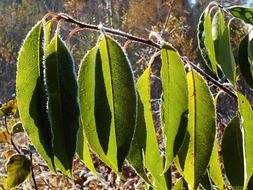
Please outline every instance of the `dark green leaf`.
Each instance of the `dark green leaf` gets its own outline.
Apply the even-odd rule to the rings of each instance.
[[[53,141],[54,155],[55,165],[65,174],[71,176],[72,174],[72,163],[74,155],[76,151],[76,146],[77,134],[80,124],[80,114],[77,95],[78,94],[78,90],[76,78],[74,70],[74,63],[71,54],[66,46],[59,36],[56,33],[56,35],[48,46],[46,50],[46,59],[45,66],[46,82],[48,98],[48,113],[50,122],[54,136]]]
[[[244,183],[244,167],[243,150],[242,133],[240,127],[240,121],[238,117],[234,117],[230,122],[226,128],[224,134],[222,141],[222,152],[224,164],[226,175],[234,189],[243,189]]]
[[[7,165],[7,184],[8,188],[14,188],[18,186],[22,183],[31,175],[32,169],[32,164],[30,160],[25,156],[23,155],[14,155],[8,160]]]
[[[188,101],[188,93],[186,75],[184,68],[184,65],[177,51],[165,44],[161,51],[162,63],[161,74],[161,78],[163,89],[161,112],[165,138],[166,146],[166,159],[165,170],[167,170],[180,148],[185,134],[187,123]]]
[[[249,61],[248,51],[249,35],[246,35],[240,43],[240,46],[238,52],[238,63],[240,71],[247,84],[252,88],[253,88],[253,78],[251,70],[251,65]]]
[[[20,117],[23,125],[30,139],[40,155],[45,159],[50,169],[54,170],[51,129],[48,118],[47,113],[47,99],[44,85],[43,62],[44,47],[43,42],[43,27],[42,20],[36,24],[28,34],[21,49],[19,53],[17,68],[16,86],[17,100],[19,111]]]
[[[147,136],[145,120],[144,115],[144,106],[140,99],[139,95],[138,98],[138,104],[137,119],[137,123],[134,135],[129,152],[127,159],[129,162],[134,168],[138,174],[139,175],[144,179],[146,183],[150,184],[150,182],[148,178],[147,177],[144,167],[144,154],[146,146]]]
[[[17,133],[24,132],[24,130],[21,122],[18,122],[12,126],[12,132],[11,133],[12,135]]]
[[[189,108],[188,123],[186,135],[182,146],[178,155],[178,159],[177,164],[182,173],[182,174],[192,189],[197,189],[200,182],[206,171],[210,158],[215,137],[215,111],[212,97],[209,91],[208,87],[205,83],[204,79],[198,74],[194,71],[191,70],[187,76],[188,84],[188,96]]]
[[[226,10],[229,10],[234,17],[241,19],[245,22],[249,24],[252,24],[253,26],[253,8],[248,8],[236,6],[234,6]]]
[[[212,185],[212,183],[208,169],[205,174],[200,183],[200,186],[205,190],[213,190]]]

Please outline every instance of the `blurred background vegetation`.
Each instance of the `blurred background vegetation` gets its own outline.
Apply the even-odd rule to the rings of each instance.
[[[115,0],[0,0],[0,102],[5,102],[15,96],[15,87],[16,65],[18,55],[18,51],[26,34],[36,22],[49,12],[64,12],[83,22],[94,24],[102,23],[104,26],[116,28],[137,35],[148,38],[151,31],[160,32],[164,30],[163,34],[163,38],[175,46],[180,52],[182,56],[186,56],[190,60],[196,62],[201,62],[197,48],[196,29],[199,16],[204,8],[211,0]],[[75,56],[77,65],[85,53],[89,49],[96,43],[98,32],[82,31],[71,38],[67,42]],[[135,73],[135,77],[137,78],[155,49],[138,44],[131,43],[128,47],[127,51]],[[217,1],[225,6],[242,4],[241,5],[253,6],[253,0],[223,0]],[[63,26],[62,34],[64,39],[74,27],[67,24]],[[167,17],[169,17],[167,27],[163,28]],[[121,44],[125,43],[124,39],[120,39]]]

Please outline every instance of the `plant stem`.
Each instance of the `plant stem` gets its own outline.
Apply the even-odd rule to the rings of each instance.
[[[10,136],[11,134],[11,139],[10,140],[12,145],[16,151],[20,154],[21,154],[20,150],[18,149],[13,140],[12,135],[9,131],[7,123],[7,119],[5,115],[4,117],[4,123],[6,130],[7,131]]]
[[[83,29],[88,29],[98,31],[104,30],[103,31],[113,35],[119,36],[135,42],[141,43],[158,49],[160,50],[162,47],[162,45],[155,42],[149,39],[147,39],[137,36],[118,30],[113,29],[105,27],[101,27],[97,25],[94,25],[81,22],[75,19],[68,15],[63,13],[58,13],[60,14],[55,14],[55,16],[53,18],[59,21],[60,20],[66,21],[66,22],[74,24],[78,26],[78,28]],[[217,81],[200,68],[194,64],[190,62],[189,63],[193,69],[203,76],[206,80],[211,82],[225,92],[230,96],[235,99],[237,99],[237,95],[234,92]]]
[[[39,190],[38,189],[35,177],[33,169],[33,167],[32,168],[32,177],[34,184],[34,186],[35,190]],[[33,166],[32,157],[32,153],[30,150],[30,159],[32,166]]]

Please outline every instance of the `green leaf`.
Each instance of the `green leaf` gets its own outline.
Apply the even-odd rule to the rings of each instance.
[[[51,40],[51,38],[52,28],[55,21],[54,20],[50,20],[46,23],[45,28],[45,41],[46,47],[50,44]]]
[[[233,54],[231,45],[230,40],[230,29],[229,24],[228,24],[224,31],[221,40],[220,44],[221,43],[219,51],[220,56],[218,57],[220,58],[218,64],[220,65],[223,72],[227,79],[234,85],[235,85],[235,74],[236,70],[235,60]]]
[[[136,172],[147,184],[152,185],[147,177],[144,167],[143,154],[142,150],[139,146],[136,137],[137,139],[136,135],[134,135],[130,149],[128,154],[127,159],[129,163],[134,169]]]
[[[99,142],[99,139],[96,131],[95,114],[94,115],[95,109],[95,69],[96,59],[101,59],[97,54],[97,48],[95,47],[85,55],[81,63],[78,76],[79,92],[79,100],[81,116],[81,121],[82,125],[79,131],[79,136],[77,146],[77,152],[80,157],[91,171],[95,172],[94,171],[91,165],[89,151],[86,141],[91,142],[90,145],[91,147],[103,162],[104,162],[114,170],[117,171],[117,168],[113,167],[113,166],[107,158],[103,151],[103,150]]]
[[[100,102],[101,101],[107,102],[106,98],[104,86],[103,81],[103,76],[101,66],[101,59],[100,54],[96,46],[93,49],[87,52],[82,61],[80,66],[78,78],[79,88],[79,97],[81,116],[81,120],[82,126],[79,132],[79,136],[87,137],[87,139],[91,147],[101,160],[109,166],[113,170],[116,172],[118,171],[117,164],[112,162],[107,156],[103,150],[97,131],[96,121],[95,116],[95,87],[100,90],[100,95],[98,95],[98,90],[96,93],[97,98],[100,98]],[[103,110],[104,114],[104,117],[102,121],[108,120],[111,115],[108,105],[104,104]],[[77,150],[79,155],[83,154],[86,149],[81,139],[78,143],[78,148]],[[104,137],[105,139],[109,138],[108,133],[104,133]],[[105,124],[110,125],[106,121]],[[102,134],[100,137],[103,138]],[[82,130],[82,134],[80,134]],[[119,173],[116,174],[120,175]]]
[[[229,8],[226,10],[230,11],[231,14],[235,17],[240,19],[249,24],[253,25],[253,8],[248,8],[236,6],[234,6]]]
[[[226,175],[234,189],[243,189],[244,181],[244,167],[243,150],[242,133],[240,127],[240,121],[238,117],[234,117],[230,122],[226,128],[224,132],[224,135],[222,141],[222,152],[225,171]]]
[[[248,183],[248,187],[247,185],[248,190],[249,190],[253,189],[253,175],[252,175]]]
[[[243,94],[238,93],[238,107],[241,117],[242,130],[243,134],[244,153],[244,157],[245,161],[244,160],[245,167],[244,165],[245,170],[244,183],[244,187],[246,188],[250,179],[250,178],[253,174],[253,137],[252,139],[253,133],[253,114],[251,106],[247,99],[242,95]]]
[[[78,88],[75,74],[74,69],[74,63],[71,54],[66,46],[59,36],[56,33],[56,35],[48,46],[46,50],[45,72],[46,78],[46,82],[48,98],[48,114],[50,123],[54,136],[53,140],[54,156],[55,164],[65,175],[72,176],[72,163],[76,150],[77,133],[80,125],[80,114],[77,95],[78,95]]]
[[[221,39],[224,32],[224,17],[221,10],[219,8],[218,10],[215,14],[212,21],[212,33],[214,45],[215,54],[217,62],[220,63],[221,57],[225,55],[220,54],[221,44]]]
[[[215,139],[214,145],[213,148],[212,153],[209,164],[209,173],[210,177],[216,186],[220,188],[218,189],[225,189],[226,185],[222,175],[222,171],[221,169],[219,156],[218,151],[218,139]]]
[[[146,169],[150,172],[152,176],[152,180],[154,188],[161,189],[167,189],[167,183],[166,179],[169,179],[164,175],[160,175],[162,174],[164,170],[163,165],[163,159],[160,155],[155,129],[152,116],[152,110],[150,101],[151,99],[151,90],[150,83],[151,67],[149,66],[144,72],[137,82],[137,90],[139,94],[141,102],[142,102],[144,110],[144,121],[139,119],[138,120],[138,125],[143,125],[146,126],[146,132],[147,136],[145,141],[143,134],[143,132],[139,130],[138,133],[138,140],[139,146],[143,147],[144,151],[144,161]],[[140,129],[137,125],[137,130]]]
[[[213,4],[214,3],[210,3],[200,16],[198,26],[198,45],[201,52],[201,54],[203,58],[210,70],[214,72],[217,76],[217,70],[215,54],[214,43],[212,35],[212,31],[211,12],[211,7]]]
[[[17,102],[18,104],[19,112],[22,123],[30,139],[38,152],[47,163],[50,169],[54,170],[51,128],[49,122],[47,114],[47,98],[44,85],[43,62],[43,57],[44,53],[43,46],[43,34],[44,36],[42,20],[34,26],[28,34],[19,53],[17,68],[16,87]]]
[[[25,156],[23,155],[13,155],[8,161],[6,166],[7,172],[7,184],[8,188],[14,188],[18,186],[22,183],[31,175],[32,171],[32,165],[31,161]]]
[[[188,102],[188,93],[186,75],[184,68],[184,65],[177,51],[165,44],[161,51],[162,62],[161,75],[161,80],[163,88],[162,103],[161,109],[162,120],[165,138],[166,146],[166,156],[165,171],[168,169],[171,163],[178,152],[182,144],[183,139],[186,131],[187,122]]]
[[[251,71],[251,77],[253,74],[253,33],[251,30],[248,35],[248,49],[247,47],[248,58],[250,65],[250,70],[248,71]]]
[[[249,61],[248,51],[249,35],[246,35],[240,43],[240,44],[238,52],[238,63],[240,71],[247,84],[252,88],[253,88],[253,78],[251,70],[251,65]]]
[[[133,167],[135,169],[139,176],[140,176],[144,179],[147,184],[151,185],[149,180],[147,177],[144,167],[144,152],[146,147],[147,135],[145,120],[144,115],[144,106],[140,99],[140,96],[138,96],[138,104],[137,119],[137,123],[134,135],[129,152],[127,158],[128,161]]]
[[[187,189],[187,184],[182,177],[179,179],[178,179],[173,189],[174,190],[187,190],[188,188]]]
[[[12,135],[17,133],[24,132],[24,129],[21,122],[18,122],[12,126],[11,135],[12,133]]]
[[[104,151],[110,160],[118,168],[119,172],[128,153],[135,128],[137,104],[137,101],[135,87],[133,79],[133,74],[128,60],[123,50],[117,42],[107,36],[103,35],[98,45],[99,50],[101,57],[101,65],[95,65],[101,68],[102,76],[98,76],[98,84],[95,88],[95,115],[97,131],[100,141]]]
[[[201,185],[202,189],[207,190],[213,190],[212,185],[212,183],[208,169],[205,174],[200,183],[200,187]]]
[[[90,153],[87,138],[85,132],[81,126],[78,132],[77,145],[77,153],[82,161],[83,161],[87,168],[94,173],[98,177],[95,167],[94,167],[92,159]]]
[[[188,123],[186,135],[182,146],[178,155],[178,162],[179,170],[182,170],[182,174],[192,189],[197,189],[200,182],[206,171],[210,158],[215,137],[215,111],[212,97],[209,91],[208,87],[205,83],[204,79],[198,74],[192,70],[187,74],[188,86],[188,96],[189,108]]]

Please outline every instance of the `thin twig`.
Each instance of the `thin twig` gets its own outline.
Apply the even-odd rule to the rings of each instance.
[[[128,33],[122,31],[109,28],[103,26],[103,28],[102,28],[104,32],[108,33],[125,38],[129,40],[141,43],[160,49],[161,47],[161,45],[149,39],[142,38]],[[57,13],[56,19],[61,20],[63,20],[70,23],[75,24],[81,28],[93,30],[98,31],[102,30],[101,29],[98,25],[94,25],[81,22],[75,19],[68,15],[63,13],[59,13],[58,15]]]
[[[13,140],[12,135],[9,130],[8,127],[7,123],[7,119],[5,115],[4,117],[4,123],[6,130],[9,135],[11,135],[11,139],[10,140],[12,145],[16,151],[20,154],[21,154],[20,150],[18,149]]]
[[[175,1],[176,0],[172,0],[170,3],[168,13],[164,24],[163,28],[161,32],[161,37],[163,37],[165,31],[168,24],[169,19],[171,15],[172,8]]]
[[[105,27],[103,27],[103,31],[113,35],[119,36],[135,42],[141,43],[158,49],[161,49],[162,47],[161,45],[149,39],[147,39],[137,36],[118,30],[113,29]],[[76,25],[80,28],[93,30],[96,31],[100,31],[101,29],[99,26],[85,23],[79,21],[66,14],[62,13],[60,13],[56,15],[55,18],[59,20],[63,20],[69,23],[75,24]],[[232,98],[237,99],[237,95],[231,90],[220,83],[214,79],[206,73],[200,68],[194,64],[190,62],[189,63],[193,69],[203,76],[206,80],[211,82],[225,92],[232,97]]]
[[[34,173],[33,166],[32,167],[32,177],[34,185],[35,190],[39,190],[38,189],[35,177]],[[32,158],[32,153],[30,150],[30,159],[32,166],[33,165]]]

